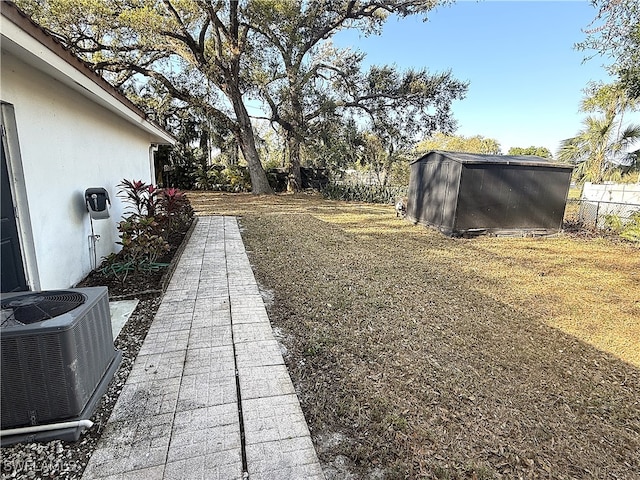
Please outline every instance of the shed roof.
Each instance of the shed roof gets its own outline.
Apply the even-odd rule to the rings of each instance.
[[[129,100],[117,89],[95,72],[83,61],[64,47],[62,43],[35,22],[11,1],[2,1],[0,31],[2,38],[2,50],[13,54],[26,63],[42,71],[116,114],[150,134],[153,143],[164,144],[173,144],[177,141],[169,132],[146,117],[145,113]]]
[[[535,156],[493,155],[433,150],[412,162],[412,164],[434,158],[436,154],[457,162],[463,164],[488,164],[511,165],[534,166],[554,167],[568,169],[573,169],[572,165],[564,163],[556,162],[551,159]]]

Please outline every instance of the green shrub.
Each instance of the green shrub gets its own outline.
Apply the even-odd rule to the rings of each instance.
[[[640,242],[640,211],[631,214],[631,221],[625,224],[623,229],[620,233],[621,237],[633,242]]]
[[[121,240],[119,242],[122,246],[122,258],[125,262],[130,260],[135,265],[153,264],[171,249],[167,241],[163,236],[163,232],[159,224],[154,217],[135,215],[131,215],[117,225]]]
[[[356,184],[357,185],[337,184],[330,184],[322,190],[324,198],[337,200],[350,201],[358,201],[368,203],[374,203],[391,204],[395,203],[398,197],[403,197],[407,195],[407,187],[385,187]]]
[[[235,165],[226,168],[221,172],[227,177],[227,185],[230,187],[227,191],[238,192],[246,192],[251,190],[251,179],[247,168]]]
[[[118,223],[121,251],[105,258],[100,269],[101,273],[121,277],[123,281],[130,272],[143,271],[156,271],[168,265],[158,261],[170,251],[170,241],[172,236],[188,229],[195,214],[187,197],[179,189],[171,188],[162,190],[141,181],[122,180],[118,195],[128,205],[124,219]]]
[[[169,236],[177,232],[182,232],[187,230],[193,220],[194,214],[193,208],[185,194],[178,189],[174,188],[168,188],[163,190],[159,198],[160,215],[159,216],[160,226],[165,234],[165,238],[169,238]]]
[[[613,232],[618,234],[622,231],[623,227],[623,223],[621,219],[618,215],[611,214],[607,214],[604,218],[605,218],[605,226]]]
[[[620,237],[633,242],[640,242],[640,211],[633,213],[630,217],[630,221],[624,223],[618,215],[605,215],[605,225],[612,231],[620,236]]]
[[[195,188],[202,190],[221,190],[220,186],[228,184],[228,180],[222,172],[222,169],[217,166],[208,167],[205,165],[200,165],[194,174],[195,180]]]
[[[198,167],[194,174],[195,182],[195,188],[202,190],[236,192],[243,192],[251,190],[251,185],[250,176],[247,168],[243,166],[239,166],[235,165],[224,168],[220,165],[215,165],[210,167],[202,166]]]
[[[188,163],[190,164],[181,164],[175,165],[168,178],[169,178],[167,183],[177,188],[184,190],[192,190],[198,188],[196,182],[197,184],[198,173],[200,168],[200,164]]]

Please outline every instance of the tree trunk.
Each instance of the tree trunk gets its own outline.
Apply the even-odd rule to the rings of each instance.
[[[388,186],[388,183],[390,175],[390,170],[386,168],[385,168],[383,172],[382,187],[385,188]]]
[[[236,116],[237,126],[236,134],[239,146],[247,163],[250,176],[253,194],[274,194],[261,163],[255,142],[255,138],[250,118],[243,100],[243,95],[240,87],[241,83],[241,75],[240,58],[245,51],[244,39],[246,39],[246,26],[241,26],[239,19],[239,2],[231,1],[229,5],[229,35],[233,45],[230,49],[232,54],[228,68],[224,72],[224,80],[221,87],[231,102]]]
[[[239,145],[237,140],[235,136],[234,138],[235,142],[234,140],[232,147],[231,145],[229,156],[230,160],[229,161],[230,165],[238,165],[239,161]]]
[[[386,153],[386,157],[383,165],[384,177],[383,175],[382,187],[387,188],[391,174],[391,171],[395,162],[394,151],[394,147],[390,146],[388,151]]]
[[[295,192],[302,190],[301,165],[301,141],[304,123],[304,113],[301,99],[302,95],[297,83],[299,73],[299,64],[297,67],[287,66],[287,74],[289,82],[289,93],[291,105],[291,110],[290,127],[286,132],[286,139],[288,151],[288,163],[289,173],[287,190]]]
[[[250,176],[253,194],[274,194],[261,163],[255,143],[255,139],[249,115],[242,100],[242,95],[239,89],[229,89],[228,95],[232,102],[238,125],[238,129],[236,133],[240,148],[247,163]]]
[[[295,132],[289,130],[287,133],[288,167],[289,171],[287,190],[291,192],[296,192],[302,190],[301,166],[300,157],[301,143]]]

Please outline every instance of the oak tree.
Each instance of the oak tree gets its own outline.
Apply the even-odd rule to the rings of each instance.
[[[636,0],[590,0],[591,5],[598,11],[595,18],[585,30],[587,36],[585,40],[577,44],[577,48],[584,51],[593,50],[600,54],[613,60],[608,69],[611,73],[618,76],[627,93],[630,98],[640,98],[640,3]]]
[[[335,48],[327,40],[341,29],[356,28],[367,34],[378,33],[390,13],[402,16],[426,13],[442,1],[348,1],[254,0],[250,5],[252,28],[263,37],[263,60],[257,64],[254,76],[261,97],[268,107],[268,119],[279,126],[284,136],[287,149],[287,163],[290,170],[289,189],[294,190],[300,188],[301,153],[305,144],[312,143],[318,125],[326,124],[329,119],[345,118],[353,115],[360,116],[370,127],[389,141],[393,137],[395,143],[406,141],[397,134],[399,130],[398,119],[407,127],[405,138],[419,131],[430,132],[436,128],[451,129],[453,125],[450,113],[451,102],[464,96],[468,84],[454,79],[450,72],[432,75],[426,69],[401,72],[390,66],[372,67],[366,72],[362,66],[364,55],[360,52]],[[391,133],[393,126],[396,130],[396,135]]]
[[[393,151],[419,133],[423,135],[438,129],[449,132],[454,126],[450,110],[451,102],[464,96],[468,84],[454,79],[450,72],[431,74],[425,69],[400,72],[393,67],[371,67],[367,72],[362,68],[363,53],[332,48],[330,38],[344,28],[358,29],[366,34],[377,34],[390,14],[401,16],[425,13],[448,0],[390,0],[386,2],[349,0],[249,0],[241,1],[169,0],[20,0],[21,4],[42,24],[53,32],[72,50],[92,64],[93,68],[122,89],[144,84],[162,97],[169,95],[179,108],[193,109],[202,117],[232,131],[249,168],[254,194],[271,192],[258,152],[253,124],[247,106],[252,101],[266,105],[269,119],[283,136],[290,173],[290,189],[301,188],[300,170],[301,152],[329,122],[344,122],[347,117],[359,116]]]
[[[153,2],[141,0],[24,0],[20,4],[34,19],[53,33],[71,50],[89,62],[96,71],[105,75],[117,88],[148,81],[160,95],[169,94],[173,100],[186,107],[197,109],[233,132],[250,172],[253,194],[270,193],[271,189],[257,151],[252,123],[246,105],[246,95],[250,94],[251,83],[247,81],[245,63],[251,59],[252,33],[245,16],[244,3],[194,0],[164,0]]]

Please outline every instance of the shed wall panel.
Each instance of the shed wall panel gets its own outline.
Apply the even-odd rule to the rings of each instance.
[[[408,207],[407,215],[410,220],[427,225],[433,225],[448,232],[453,228],[454,224],[460,172],[460,165],[445,158],[439,158],[429,161],[417,162],[412,165],[410,179]]]
[[[455,225],[456,230],[462,230],[482,228],[494,229],[499,228],[511,229],[534,228],[553,229],[560,228],[566,199],[568,177],[555,169],[536,167],[506,166],[496,167],[479,165],[467,165],[463,167],[457,217]]]

